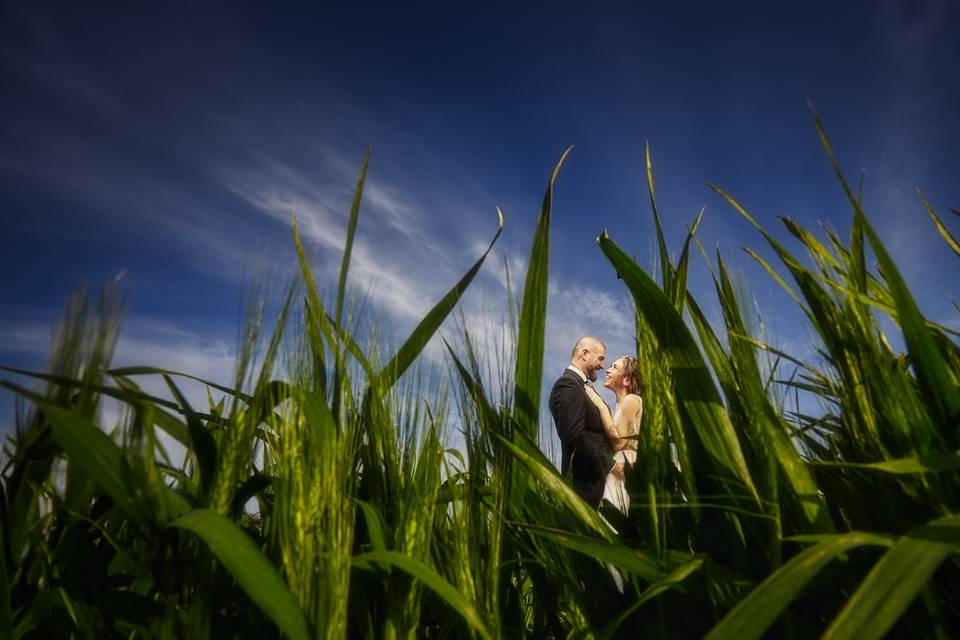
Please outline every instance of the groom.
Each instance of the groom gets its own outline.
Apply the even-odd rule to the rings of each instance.
[[[612,446],[603,426],[599,411],[587,398],[583,386],[597,380],[597,372],[603,368],[605,356],[605,345],[597,338],[586,336],[578,340],[572,351],[571,363],[556,382],[550,394],[549,405],[562,446],[562,458],[561,473],[565,476],[571,472],[574,490],[595,509],[600,505],[607,473],[613,472],[618,478],[623,478],[623,467],[621,463],[614,464]]]

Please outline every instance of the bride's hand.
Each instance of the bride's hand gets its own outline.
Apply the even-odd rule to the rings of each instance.
[[[591,401],[600,411],[609,410],[606,404],[594,388],[585,385],[584,388],[587,396]]]

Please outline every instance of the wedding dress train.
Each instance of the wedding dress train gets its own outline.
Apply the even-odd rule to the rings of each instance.
[[[630,499],[625,481],[618,478],[611,472],[606,477],[602,500],[607,500],[626,516],[629,512]],[[623,463],[624,472],[629,472],[637,461],[637,443],[636,439],[629,439],[624,448],[614,452],[614,463]],[[622,576],[613,564],[608,566],[620,594],[624,592],[624,584]],[[628,436],[635,436],[639,434],[640,419],[639,415],[637,420],[628,426]],[[614,417],[615,424],[620,411],[619,406]],[[607,522],[608,526],[616,532],[616,528]]]

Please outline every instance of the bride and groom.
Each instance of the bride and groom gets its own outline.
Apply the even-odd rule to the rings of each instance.
[[[626,488],[625,471],[636,463],[637,436],[639,432],[642,409],[636,359],[623,355],[606,369],[603,385],[616,395],[616,410],[612,413],[593,385],[604,366],[606,351],[604,343],[597,338],[586,336],[578,340],[572,351],[570,364],[554,385],[550,395],[549,405],[561,443],[562,453],[561,473],[565,476],[570,474],[575,491],[596,510],[604,498],[625,514],[629,507],[629,495]]]

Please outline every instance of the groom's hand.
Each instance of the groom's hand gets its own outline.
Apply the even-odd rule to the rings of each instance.
[[[622,481],[625,481],[624,464],[625,463],[619,462],[614,465],[612,472],[616,478]]]

